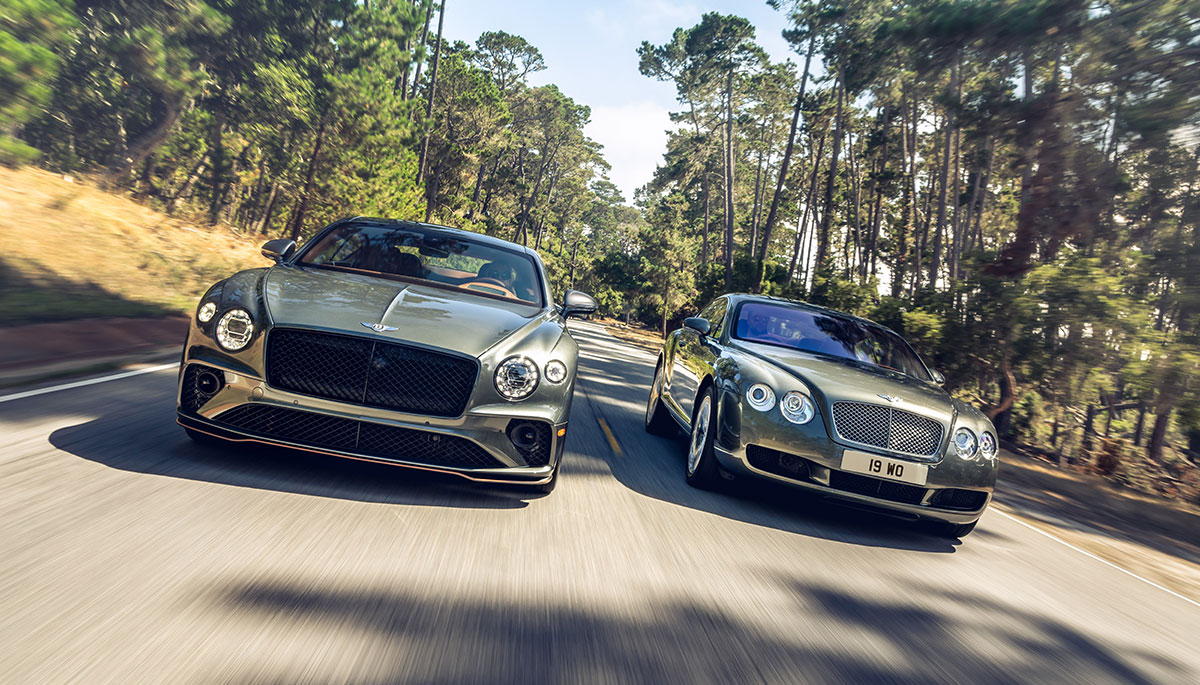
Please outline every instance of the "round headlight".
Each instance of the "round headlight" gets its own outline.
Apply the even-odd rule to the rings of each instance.
[[[252,339],[254,327],[250,314],[242,309],[233,309],[223,315],[218,321],[215,333],[215,337],[220,346],[229,351],[238,351],[246,347]]]
[[[798,391],[790,391],[785,394],[780,402],[780,409],[782,414],[788,421],[798,424],[808,423],[815,415],[815,407],[811,399],[805,394]]]
[[[201,306],[197,314],[198,322],[205,323],[210,321],[215,315],[217,308],[215,303],[211,302],[207,302]]]
[[[517,356],[507,359],[498,366],[494,379],[495,386],[500,395],[509,401],[519,401],[529,396],[537,386],[539,378],[538,368],[532,361],[526,358]]]
[[[975,456],[978,445],[976,438],[973,432],[966,428],[958,428],[954,435],[954,448],[956,453],[960,458],[969,459]]]
[[[757,383],[750,386],[746,393],[747,402],[754,408],[760,411],[767,411],[772,408],[775,402],[776,398],[775,394],[770,387],[762,383]]]
[[[563,362],[556,360],[552,360],[545,365],[545,376],[548,381],[555,384],[563,382],[567,376],[567,367]]]
[[[997,453],[998,445],[996,437],[992,433],[984,431],[980,436],[979,441],[980,449],[983,455],[989,459],[994,459]]]

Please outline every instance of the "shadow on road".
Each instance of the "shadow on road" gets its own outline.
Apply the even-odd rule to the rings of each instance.
[[[172,406],[164,405],[168,411],[153,411],[154,418],[140,421],[127,415],[103,416],[79,425],[55,430],[49,440],[57,448],[82,458],[120,470],[250,488],[356,501],[424,506],[507,509],[522,508],[536,495],[513,488],[472,484],[461,478],[253,444],[201,445],[191,442],[173,421]]]
[[[756,615],[753,611],[725,611],[708,599],[650,600],[618,613],[542,599],[533,604],[499,599],[461,599],[404,590],[356,589],[278,581],[229,583],[205,599],[253,626],[256,650],[250,659],[264,665],[233,675],[235,681],[292,682],[298,679],[343,680],[348,672],[363,682],[900,682],[1186,682],[1195,678],[1175,662],[1147,653],[1135,645],[1103,643],[1052,617],[973,595],[951,594],[913,580],[899,580],[894,588],[899,599],[882,599],[799,579],[776,579],[796,606]],[[297,639],[326,646],[284,661],[263,656],[294,647]],[[366,647],[352,656],[328,647],[344,640]],[[857,635],[854,641],[839,641],[835,635]],[[242,656],[229,663],[246,663]]]
[[[688,486],[684,478],[686,446],[682,436],[676,439],[652,436],[643,429],[644,404],[653,373],[654,356],[612,343],[611,339],[588,330],[572,330],[584,350],[580,373],[581,379],[572,416],[574,436],[568,443],[568,460],[564,465],[564,477],[574,472],[609,472],[626,487],[642,495],[735,520],[798,534],[853,544],[939,553],[953,553],[961,542],[932,535],[914,523],[844,506],[789,488],[766,481],[739,480],[728,484],[725,493],[704,492]],[[602,434],[580,435],[596,429],[597,419],[603,419],[611,428],[623,452],[619,457],[611,453]],[[581,442],[592,449],[579,450]]]

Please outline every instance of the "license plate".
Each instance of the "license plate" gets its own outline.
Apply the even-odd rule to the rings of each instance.
[[[875,477],[917,485],[923,485],[927,482],[928,466],[884,457],[873,454],[851,450],[845,450],[843,454],[842,465],[843,470]]]

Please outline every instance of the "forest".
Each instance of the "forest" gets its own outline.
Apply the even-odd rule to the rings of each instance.
[[[266,237],[304,238],[340,216],[375,215],[452,225],[528,244],[544,258],[556,293],[574,287],[593,293],[605,314],[666,332],[722,292],[750,291],[812,302],[872,319],[901,333],[947,380],[947,389],[987,410],[1007,444],[1125,478],[1137,468],[1157,468],[1195,496],[1200,490],[1200,65],[1200,9],[1194,0],[769,0],[787,21],[792,60],[772,62],[747,19],[711,12],[637,49],[641,76],[674,86],[677,98],[665,154],[651,181],[627,199],[609,179],[602,148],[584,133],[590,117],[587,95],[529,82],[547,66],[539,49],[517,34],[486,31],[471,44],[444,38],[453,0],[0,0],[0,162],[79,174],[160,210]]]

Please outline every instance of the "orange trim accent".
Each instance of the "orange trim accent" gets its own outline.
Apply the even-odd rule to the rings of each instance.
[[[463,472],[416,465],[366,457],[355,456],[312,448],[248,437],[230,438],[184,424],[177,419],[177,425],[229,442],[251,442],[270,446],[281,447],[330,456],[398,467],[407,468],[443,474],[457,475],[473,482],[492,483],[511,485],[542,485],[547,483],[552,479],[552,475],[539,480],[514,480],[481,478],[472,476]]]

